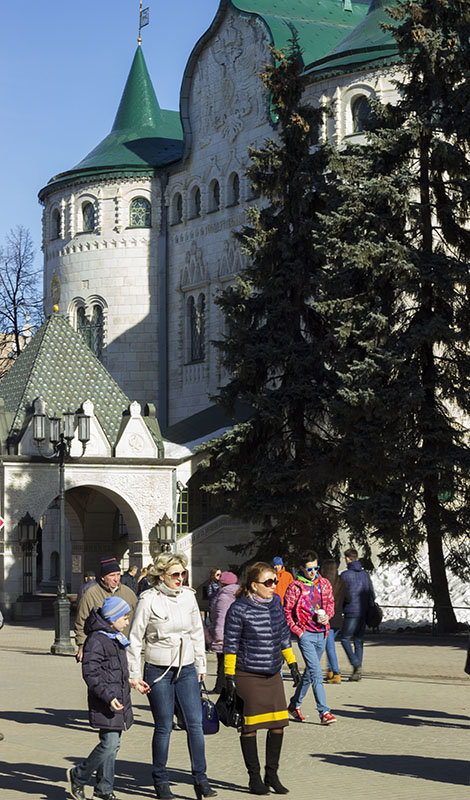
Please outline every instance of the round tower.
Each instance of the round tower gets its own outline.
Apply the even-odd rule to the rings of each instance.
[[[182,147],[182,132],[178,113],[160,109],[145,62],[141,46],[136,51],[111,132],[75,167],[52,178],[38,195],[43,207],[44,291],[46,315],[56,305],[82,335],[128,396],[141,402],[157,402],[159,329],[159,259],[165,227],[162,223],[162,168],[180,158]]]

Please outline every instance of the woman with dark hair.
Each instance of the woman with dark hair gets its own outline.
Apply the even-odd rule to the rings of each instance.
[[[330,627],[326,641],[326,646],[327,666],[328,670],[326,683],[331,684],[337,684],[341,683],[341,675],[338,663],[335,645],[335,641],[338,634],[342,627],[344,606],[351,601],[350,594],[345,582],[339,575],[337,563],[334,559],[326,559],[322,564],[320,572],[322,576],[328,580],[332,586],[335,608],[335,612],[332,618],[330,618]]]
[[[274,592],[277,580],[273,567],[264,562],[257,562],[248,569],[245,581],[237,592],[237,598],[229,608],[225,619],[224,638],[224,663],[228,700],[234,699],[236,692],[243,701],[244,706],[240,740],[242,752],[249,776],[249,791],[256,795],[269,795],[271,787],[276,793],[283,794],[289,792],[281,783],[277,774],[283,738],[283,728],[288,725],[288,713],[281,674],[282,656],[288,662],[295,686],[300,682],[300,675],[291,646],[290,635],[280,599]],[[266,754],[266,766],[264,783],[261,779],[257,747],[256,732],[261,729],[267,729]]]
[[[293,718],[301,722],[307,721],[300,710],[302,701],[311,684],[316,702],[321,724],[326,726],[337,721],[327,704],[320,661],[324,651],[329,630],[329,620],[334,614],[334,603],[332,587],[329,581],[319,574],[318,557],[316,551],[305,551],[301,557],[301,565],[296,578],[287,588],[284,600],[284,610],[291,633],[298,637],[299,646],[306,665],[301,682],[290,701],[288,709]]]

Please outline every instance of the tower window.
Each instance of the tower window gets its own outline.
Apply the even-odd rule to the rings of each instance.
[[[61,215],[59,211],[55,209],[52,215],[52,224],[51,239],[57,239],[61,238]]]
[[[82,205],[82,230],[85,232],[89,232],[94,231],[95,227],[95,212],[93,204],[91,202],[87,202]]]
[[[199,187],[196,186],[191,193],[191,218],[199,217],[201,212],[201,195]]]
[[[172,211],[172,220],[173,224],[177,224],[182,222],[183,216],[183,201],[181,193],[177,192],[173,198]]]
[[[220,188],[219,184],[217,180],[213,180],[209,187],[209,211],[215,211],[219,210],[220,204]]]
[[[141,196],[137,198],[133,199],[130,205],[129,224],[130,227],[145,228],[151,227],[151,205],[149,201]]]
[[[366,96],[362,95],[355,98],[351,104],[352,128],[353,133],[360,133],[365,129],[367,120],[370,116],[371,110],[369,100]]]
[[[240,200],[240,182],[239,177],[237,173],[232,173],[229,180],[229,205],[237,205]]]
[[[204,341],[205,335],[205,298],[204,294],[200,294],[196,303],[194,296],[190,296],[188,300],[188,317],[189,339],[189,357],[191,362],[203,361],[205,357],[205,345]]]
[[[77,330],[80,334],[88,346],[97,357],[101,359],[104,343],[104,315],[102,307],[97,304],[92,307],[91,318],[87,318],[84,307],[79,307],[76,312],[77,326]]]

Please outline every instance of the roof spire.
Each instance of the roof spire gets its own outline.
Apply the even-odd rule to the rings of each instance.
[[[142,9],[142,0],[140,0],[139,23],[138,44],[140,47],[142,42],[141,33],[141,28],[149,24],[149,7]]]

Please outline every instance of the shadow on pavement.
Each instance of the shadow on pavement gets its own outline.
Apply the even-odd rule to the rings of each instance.
[[[6,766],[0,766],[0,791],[5,792],[3,796],[8,797],[7,791],[21,792],[28,796],[32,795],[41,800],[45,799],[50,800],[64,800],[64,787],[59,785],[66,779],[65,769],[46,765],[29,763],[10,763]]]
[[[406,776],[423,780],[427,780],[456,785],[468,785],[468,762],[462,760],[409,755],[382,755],[351,751],[350,752],[331,754],[319,756],[312,755],[313,759],[317,757],[327,763],[338,766],[349,767],[391,775]]]
[[[0,711],[0,719],[12,720],[21,724],[36,724],[52,726],[57,726],[69,730],[87,730],[91,733],[97,733],[89,725],[88,711],[84,710],[70,709],[38,708],[33,711],[28,711],[6,710]],[[153,723],[145,721],[136,716],[133,724],[153,728]],[[135,707],[134,705],[134,710],[145,709],[147,706]]]
[[[119,755],[116,764],[116,775],[115,788],[118,793],[140,794],[138,796],[155,798],[155,793],[151,780],[152,765],[143,763],[119,760]],[[185,800],[194,800],[193,780],[190,771],[184,770],[172,769],[168,767],[170,786],[176,797]],[[217,790],[239,791],[246,794],[246,787],[240,787],[227,781],[216,780],[209,770],[208,778],[212,787]]]
[[[470,731],[469,719],[467,715],[449,714],[441,711],[410,708],[390,707],[375,707],[347,704],[342,707],[340,714],[342,718],[346,717],[358,719],[368,718],[376,721],[415,727],[425,726],[445,728],[456,728]],[[458,724],[453,720],[464,720],[467,724]]]

